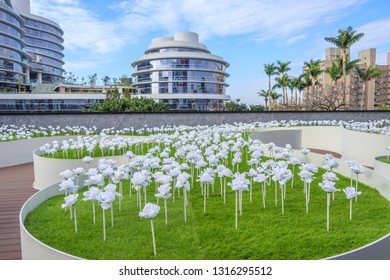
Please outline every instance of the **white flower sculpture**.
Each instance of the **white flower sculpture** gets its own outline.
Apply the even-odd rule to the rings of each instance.
[[[275,183],[276,187],[278,182],[279,183],[281,191],[282,215],[283,213],[284,215],[284,202],[286,194],[286,187],[287,181],[291,179],[293,175],[291,171],[292,170],[287,169],[285,166],[281,167],[276,166],[273,171],[273,174],[272,179]],[[275,196],[275,203],[277,203],[277,196]],[[277,189],[275,189],[275,193],[277,193]]]
[[[158,193],[154,196],[158,198],[163,198],[164,200],[165,220],[167,226],[168,225],[168,221],[167,208],[166,199],[170,198],[172,195],[171,190],[171,186],[168,184],[164,184],[159,187],[158,188]]]
[[[357,192],[358,190],[358,180],[359,174],[361,174],[365,172],[365,168],[362,165],[355,161],[347,161],[347,163],[349,166],[351,170],[351,173],[354,173],[356,178],[355,181],[355,186]],[[352,185],[352,175],[351,177],[351,187]],[[355,198],[356,202],[357,200],[357,195]]]
[[[250,202],[252,202],[252,195],[253,183],[254,177],[258,176],[258,172],[255,169],[251,168],[247,174],[250,178]]]
[[[103,191],[99,193],[97,198],[103,211],[102,210],[103,216],[103,239],[106,240],[106,227],[105,214],[105,210],[109,209],[111,207],[112,203],[115,199],[115,194],[111,192]]]
[[[155,239],[153,222],[153,218],[156,217],[160,210],[160,206],[157,205],[152,203],[147,203],[144,207],[142,211],[139,213],[139,217],[149,219],[151,220],[151,225],[152,237],[154,252],[154,256],[156,256],[156,244]]]
[[[63,180],[59,185],[59,191],[64,191],[66,197],[68,194],[69,193],[77,193],[78,186],[74,184],[74,180],[71,176],[71,178]]]
[[[73,177],[74,175],[72,171],[70,170],[64,170],[66,171],[62,171],[59,175],[65,179],[68,179]]]
[[[139,205],[141,211],[142,206],[140,190],[143,186],[145,189],[148,184],[148,180],[147,175],[145,172],[141,171],[138,171],[134,173],[131,179],[131,183],[132,183],[137,192],[137,205]],[[145,193],[147,192],[144,189]]]
[[[350,186],[344,189],[343,190],[346,195],[346,198],[350,200],[350,220],[352,220],[352,199],[362,194],[362,192],[358,192],[355,188]]]
[[[301,153],[303,154],[305,158],[305,162],[307,162],[307,155],[311,152],[310,149],[306,148],[302,147],[304,148],[301,148]]]
[[[262,192],[263,206],[265,209],[266,205],[266,187],[268,184],[267,179],[268,181],[268,176],[262,173],[258,173],[258,175],[257,176],[253,178],[254,182],[262,183]]]
[[[247,190],[248,190],[248,186],[250,182],[245,176],[245,174],[237,173],[235,173],[232,182],[227,185],[231,186],[232,190],[236,192],[236,201],[235,214],[236,212],[235,218],[236,216],[235,223],[235,227],[237,230],[238,226],[238,208],[240,211],[240,215],[242,215],[242,191]]]
[[[336,169],[339,165],[339,164],[336,160],[332,154],[326,154],[325,156],[324,154],[324,159],[326,164],[325,164],[324,168],[329,171],[332,172],[335,167]]]
[[[82,161],[86,163],[87,165],[93,161],[93,158],[89,156],[84,156],[86,157],[82,158]]]
[[[183,192],[184,200],[183,198],[184,205],[183,203],[184,217],[184,222],[186,223],[187,216],[186,212],[187,202],[187,193],[190,189],[190,185],[188,179],[189,181],[190,175],[187,173],[183,172],[177,177],[176,188],[181,189],[179,188],[183,188]]]
[[[297,159],[299,158],[294,157],[290,157],[290,160],[289,158],[288,163],[292,165],[293,169],[292,172],[294,176],[295,173],[295,165],[297,165],[301,164],[301,160]],[[294,177],[293,175],[291,182],[291,186],[293,189],[294,183]]]
[[[88,191],[84,192],[84,196],[85,196],[83,200],[86,201],[92,201],[93,217],[93,223],[96,224],[96,216],[95,205],[95,201],[98,201],[99,192],[100,194],[101,190],[99,188],[95,187],[91,186]]]
[[[64,209],[68,207],[70,208],[70,217],[72,220],[72,206],[73,208],[73,217],[75,228],[75,230],[76,234],[78,229],[77,226],[77,220],[76,203],[79,195],[77,194],[72,194],[65,197],[64,198],[65,203],[61,205]]]
[[[334,193],[341,190],[335,188],[335,182],[325,180],[324,182],[319,183],[320,187],[327,193],[327,231],[331,230],[330,229],[330,193]]]
[[[110,202],[111,204],[111,217],[112,227],[114,224],[114,214],[113,210],[112,203],[115,199],[115,197],[119,197],[119,203],[121,203],[121,201],[120,199],[122,195],[120,193],[116,192],[116,187],[118,187],[114,184],[109,183],[104,189],[105,192],[108,192],[113,194],[114,195],[114,199]]]
[[[214,184],[215,180],[214,177],[211,176],[210,173],[206,172],[203,172],[200,176],[199,180],[197,181],[201,182],[201,189],[203,193],[204,199],[204,212],[206,212],[206,199],[208,192],[209,186],[210,184]]]

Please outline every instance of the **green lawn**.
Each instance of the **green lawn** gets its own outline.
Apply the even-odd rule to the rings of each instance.
[[[380,156],[382,157],[377,157],[376,159],[381,162],[385,163],[390,164],[390,155],[389,157],[387,156]]]
[[[378,192],[366,186],[360,184],[358,189],[363,192],[358,201],[353,203],[353,219],[349,221],[349,203],[343,192],[336,193],[336,200],[331,202],[331,214],[330,233],[326,229],[326,194],[318,185],[323,171],[321,169],[311,187],[311,200],[308,214],[305,213],[305,197],[300,179],[296,175],[294,188],[288,183],[284,215],[281,211],[280,190],[278,197],[278,205],[275,207],[274,185],[268,186],[266,209],[262,207],[261,189],[258,184],[254,185],[253,202],[249,202],[249,192],[245,192],[243,198],[243,214],[239,218],[239,227],[235,230],[235,194],[228,186],[227,201],[225,205],[219,193],[219,179],[215,183],[215,191],[207,200],[207,212],[203,213],[203,197],[197,182],[188,194],[187,223],[184,223],[183,206],[183,193],[179,198],[176,193],[175,203],[171,198],[167,200],[169,224],[165,225],[163,200],[160,200],[161,211],[154,220],[154,226],[157,248],[157,256],[153,257],[153,251],[150,221],[138,218],[139,208],[136,204],[135,190],[130,199],[128,185],[124,184],[124,196],[121,212],[117,200],[114,204],[115,226],[111,227],[110,210],[106,211],[107,231],[107,240],[103,242],[102,215],[101,207],[97,207],[97,224],[92,224],[92,203],[81,200],[84,190],[80,192],[80,198],[77,204],[78,232],[74,233],[74,224],[69,217],[69,211],[62,210],[63,196],[57,196],[45,202],[28,215],[25,224],[30,233],[43,242],[59,250],[87,259],[146,259],[182,260],[193,259],[197,260],[258,259],[321,259],[355,249],[379,238],[390,232],[390,202],[380,196]],[[148,202],[156,202],[153,182],[148,188]],[[344,177],[335,185],[341,189],[349,186],[349,179]]]

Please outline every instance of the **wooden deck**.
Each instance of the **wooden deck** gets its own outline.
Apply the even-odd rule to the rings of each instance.
[[[0,168],[0,260],[14,260],[21,259],[20,231],[19,224],[19,212],[25,201],[37,191],[32,186],[34,180],[33,165],[32,163],[25,164],[12,167]]]

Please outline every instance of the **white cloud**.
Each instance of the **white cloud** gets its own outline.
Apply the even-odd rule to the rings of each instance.
[[[212,37],[218,36],[251,35],[253,40],[276,39],[286,40],[291,43],[304,38],[303,32],[306,28],[332,20],[346,13],[348,8],[354,7],[370,0],[324,0],[320,1],[304,0],[296,1],[292,4],[290,0],[185,0],[126,0],[113,4],[110,8],[116,12],[116,18],[104,18],[104,13],[96,14],[80,0],[31,0],[32,13],[55,20],[64,30],[65,47],[69,50],[86,50],[96,53],[106,54],[123,48],[126,44],[134,42],[138,37],[152,31],[169,32],[169,36],[178,31],[193,31],[198,32],[203,40]]]
[[[355,44],[354,48],[358,49],[377,48],[386,45],[390,45],[390,18],[382,19],[368,23],[355,29],[360,33],[361,32],[365,33],[364,37]]]
[[[128,28],[142,29],[146,31],[153,30],[179,31],[188,30],[198,32],[203,39],[215,36],[230,36],[248,34],[252,34],[254,39],[258,40],[283,37],[291,40],[299,39],[300,32],[311,26],[334,20],[348,12],[348,8],[355,7],[369,0],[340,0],[336,2],[332,0],[313,1],[309,0],[302,0],[292,3],[288,0],[212,0],[189,0],[185,1],[179,0],[164,1],[160,0],[126,0],[113,7],[124,10]]]
[[[118,32],[118,27],[115,22],[110,21],[107,19],[100,19],[99,16],[81,6],[80,1],[76,0],[31,0],[31,13],[39,15],[51,19],[58,23],[64,31],[64,45],[66,49],[72,51],[81,50],[85,50],[92,53],[104,54],[121,49],[124,46],[125,42],[121,36],[116,36],[121,32]]]

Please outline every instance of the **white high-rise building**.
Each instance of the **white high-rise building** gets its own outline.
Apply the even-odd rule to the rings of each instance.
[[[134,86],[138,95],[148,96],[157,101],[166,103],[171,110],[208,110],[213,111],[222,110],[224,106],[224,102],[230,100],[230,96],[226,96],[226,89],[229,85],[227,84],[226,79],[229,75],[225,70],[230,64],[222,58],[211,53],[204,44],[199,43],[199,37],[197,33],[189,32],[178,32],[172,37],[160,37],[153,39],[151,44],[142,56],[131,64],[136,69],[132,75],[135,79]]]

